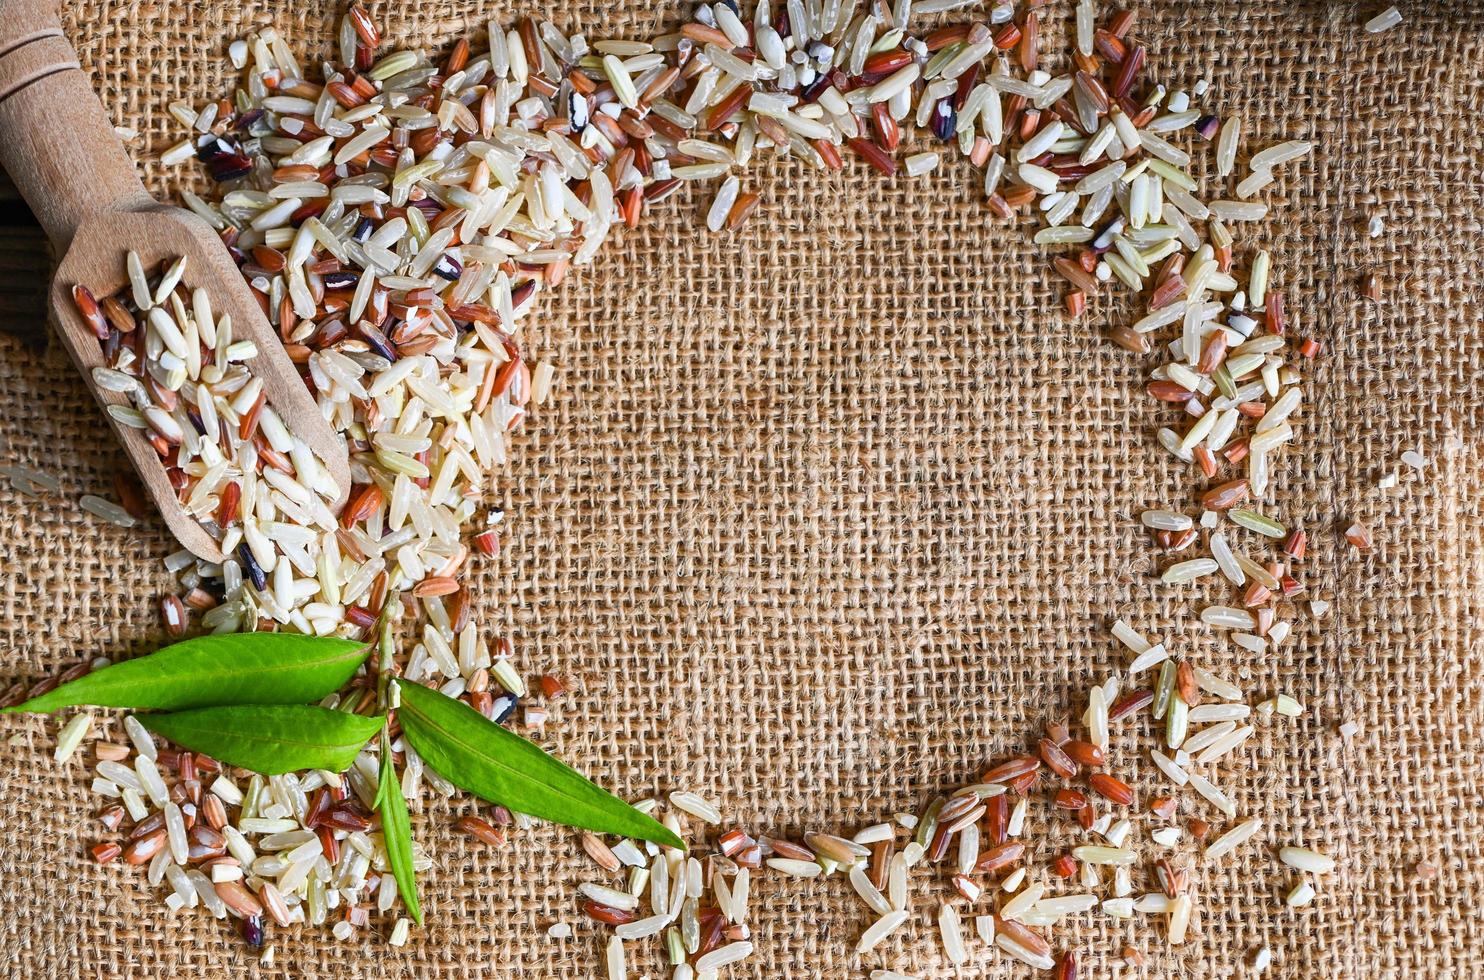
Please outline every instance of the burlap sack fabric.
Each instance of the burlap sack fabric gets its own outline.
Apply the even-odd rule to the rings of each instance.
[[[1358,28],[1381,4],[1147,4],[1137,22],[1160,79],[1181,86],[1209,76],[1219,112],[1243,111],[1251,150],[1284,136],[1316,139],[1319,149],[1265,192],[1273,217],[1248,229],[1270,248],[1299,333],[1323,339],[1302,415],[1302,443],[1278,466],[1277,498],[1313,537],[1303,579],[1336,608],[1272,655],[1256,659],[1193,624],[1195,605],[1227,594],[1158,588],[1139,509],[1190,504],[1193,481],[1153,443],[1159,417],[1139,390],[1144,365],[1101,339],[1108,322],[1129,312],[1100,299],[1081,323],[1058,314],[1061,289],[1021,232],[989,222],[967,163],[920,180],[883,181],[855,162],[835,177],[775,161],[746,176],[768,203],[741,233],[714,238],[696,230],[703,194],[680,194],[544,302],[530,341],[562,368],[556,395],[519,437],[493,497],[509,509],[504,555],[479,567],[479,614],[491,635],[513,631],[523,668],[575,678],[543,741],[629,796],[695,787],[756,834],[861,827],[967,779],[1051,718],[1079,714],[1086,685],[1125,660],[1105,629],[1116,613],[1259,692],[1289,691],[1307,706],[1301,720],[1262,726],[1245,759],[1221,771],[1242,812],[1264,815],[1263,844],[1193,876],[1200,922],[1178,957],[1163,954],[1162,925],[1089,918],[1057,932],[1089,956],[1089,976],[1134,975],[1106,956],[1127,941],[1151,954],[1147,976],[1236,976],[1254,946],[1273,947],[1276,976],[1473,977],[1484,971],[1478,805],[1481,521],[1475,434],[1481,421],[1478,89],[1484,78],[1484,7],[1454,4],[1373,39]],[[400,951],[371,934],[335,944],[325,930],[273,931],[278,965],[261,971],[229,929],[192,911],[171,917],[133,869],[94,866],[85,850],[98,834],[80,760],[61,772],[50,760],[54,723],[12,719],[1,724],[0,972],[13,976],[598,976],[599,938],[586,923],[565,943],[544,936],[550,922],[580,920],[572,890],[595,873],[568,832],[548,827],[492,852],[450,829],[469,801],[427,808],[416,826],[437,867],[422,880],[429,926]],[[154,599],[171,584],[159,561],[173,547],[159,523],[132,534],[87,519],[74,502],[126,464],[61,349],[39,331],[37,238],[19,229],[3,238],[0,436],[6,458],[57,472],[65,493],[35,501],[0,483],[0,636],[7,674],[31,679],[88,657],[146,650],[161,639]],[[181,134],[165,106],[228,92],[227,41],[272,23],[302,46],[327,39],[337,4],[88,2],[68,6],[65,26],[117,122],[140,129],[134,157],[157,194],[181,178],[153,162]],[[946,887],[921,880],[909,929],[864,959],[849,952],[871,915],[839,878],[801,883],[769,875],[753,889],[758,954],[730,976],[857,978],[882,965],[928,976],[1024,975],[989,953],[956,971],[941,960],[932,920]],[[376,5],[392,43],[433,46],[519,8],[440,0]],[[680,6],[577,2],[544,8],[563,27],[597,36],[648,37],[676,18]],[[1286,911],[1275,846],[1303,840],[1341,859],[1313,907]],[[1403,450],[1421,445],[1433,463],[1389,493],[1375,487]],[[1337,533],[1354,516],[1375,528],[1376,550],[1357,558]],[[1127,748],[1115,769],[1152,794],[1160,778]],[[1360,279],[1374,270],[1383,284],[1379,306],[1360,298]],[[1386,219],[1381,238],[1364,233],[1370,214]]]

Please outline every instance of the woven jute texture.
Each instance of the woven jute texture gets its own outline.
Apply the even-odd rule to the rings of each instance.
[[[1211,78],[1217,111],[1244,113],[1248,153],[1281,137],[1313,138],[1319,147],[1264,193],[1273,217],[1239,232],[1269,246],[1299,334],[1321,339],[1295,448],[1278,467],[1275,510],[1304,523],[1313,541],[1302,578],[1335,608],[1272,654],[1254,658],[1193,623],[1199,604],[1229,599],[1225,588],[1160,588],[1139,509],[1192,504],[1197,485],[1153,441],[1162,418],[1140,391],[1145,364],[1102,339],[1130,309],[1099,299],[1080,323],[1059,314],[1061,288],[1022,230],[991,223],[968,164],[954,162],[926,179],[883,181],[854,161],[838,176],[771,161],[745,177],[767,202],[741,233],[713,238],[697,230],[706,192],[679,193],[546,300],[531,329],[532,348],[561,367],[555,395],[518,436],[494,498],[509,511],[504,554],[478,566],[479,619],[490,636],[513,632],[522,669],[575,679],[541,740],[580,767],[631,797],[694,787],[755,834],[857,828],[972,778],[986,761],[1021,748],[1046,720],[1079,715],[1086,686],[1125,661],[1105,628],[1119,614],[1260,695],[1289,691],[1306,705],[1301,719],[1268,725],[1217,778],[1266,828],[1236,859],[1192,871],[1199,916],[1190,945],[1168,956],[1161,923],[1084,916],[1057,934],[1087,956],[1089,976],[1134,975],[1108,956],[1127,942],[1151,955],[1146,976],[1234,976],[1264,943],[1282,977],[1463,977],[1484,975],[1479,795],[1481,519],[1476,438],[1482,418],[1478,95],[1484,82],[1484,7],[1443,3],[1377,39],[1358,28],[1379,3],[1179,3],[1142,6],[1138,26],[1159,77],[1175,86]],[[580,920],[573,889],[596,874],[567,831],[546,827],[493,852],[451,829],[470,801],[426,807],[415,825],[436,866],[422,881],[429,926],[398,951],[370,932],[338,944],[323,930],[273,931],[278,965],[261,970],[228,928],[195,912],[168,915],[136,869],[94,866],[85,850],[99,836],[81,757],[64,769],[50,763],[55,722],[11,719],[0,725],[0,973],[28,977],[156,976],[589,977],[601,975],[598,932],[584,922],[566,943],[544,936],[551,922]],[[92,656],[143,652],[162,639],[154,600],[171,585],[159,561],[173,546],[158,522],[129,533],[88,520],[75,503],[126,463],[35,305],[41,239],[17,228],[0,240],[7,271],[0,352],[0,438],[6,458],[57,472],[65,492],[34,500],[0,484],[0,635],[6,674],[32,679]],[[152,161],[182,134],[165,107],[227,92],[226,42],[269,23],[311,49],[331,36],[331,2],[87,2],[68,6],[65,27],[115,118],[143,134],[131,148],[149,185],[162,196],[180,178]],[[882,965],[925,976],[1025,975],[975,943],[971,964],[955,970],[941,958],[932,923],[946,886],[921,878],[908,927],[866,958],[849,952],[871,916],[840,878],[802,882],[764,875],[754,888],[755,957],[729,976],[860,978]],[[433,46],[524,9],[436,0],[377,5],[392,43]],[[648,37],[680,15],[679,5],[574,1],[544,12],[589,36]],[[1308,842],[1340,858],[1312,907],[1287,911],[1277,845]],[[1114,763],[1146,799],[1162,789],[1142,734]],[[1422,446],[1432,463],[1387,492],[1376,486],[1404,450]],[[1357,557],[1338,533],[1354,517],[1375,529],[1375,551]],[[1381,278],[1381,303],[1360,296],[1368,273]],[[1037,839],[1042,861],[1067,838]],[[1214,816],[1190,794],[1184,813]],[[647,959],[630,976],[665,974]]]

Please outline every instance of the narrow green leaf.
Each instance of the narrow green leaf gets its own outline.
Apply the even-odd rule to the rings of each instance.
[[[685,844],[663,825],[639,811],[526,740],[487,719],[466,704],[416,684],[401,683],[398,715],[406,738],[427,765],[454,784],[486,800],[544,819],[600,832],[635,837],[682,849]]]
[[[381,754],[376,801],[376,807],[381,815],[385,849],[400,895],[409,914],[416,923],[421,925],[423,921],[416,885],[415,871],[413,862],[411,828],[407,807],[396,774],[391,751],[384,738]]]
[[[371,809],[379,811],[381,807],[384,793],[386,792],[386,783],[379,778],[376,793],[371,804]],[[383,755],[387,754],[387,750],[383,744]]]
[[[347,682],[369,653],[369,647],[359,641],[281,633],[247,633],[198,637],[175,644],[149,655],[104,667],[4,712],[48,712],[79,705],[141,709],[176,710],[226,704],[302,704],[321,699]]]
[[[248,705],[197,709],[167,714],[137,715],[144,727],[186,748],[200,752],[225,763],[269,775],[305,769],[323,769],[339,773],[348,768],[367,741],[383,728],[384,716],[368,717],[307,705]]]

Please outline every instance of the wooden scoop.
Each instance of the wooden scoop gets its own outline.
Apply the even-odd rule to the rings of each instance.
[[[138,251],[146,270],[162,268],[179,256],[188,257],[184,281],[188,288],[205,288],[216,311],[232,316],[234,338],[254,341],[258,354],[244,363],[263,382],[268,401],[291,431],[320,457],[341,491],[333,509],[338,509],[351,489],[346,445],[324,418],[223,243],[202,219],[188,211],[159,204],[146,192],[60,26],[55,0],[0,0],[0,161],[41,222],[61,259],[50,292],[50,307],[64,344],[100,405],[128,404],[127,396],[98,388],[92,370],[106,363],[99,340],[76,309],[71,290],[81,284],[100,299],[127,287],[126,253]],[[173,534],[189,551],[211,562],[223,559],[217,542],[182,508],[158,454],[142,432],[108,418],[139,476]]]

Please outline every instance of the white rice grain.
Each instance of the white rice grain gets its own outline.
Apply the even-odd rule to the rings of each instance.
[[[1388,30],[1402,23],[1402,14],[1396,6],[1390,6],[1364,23],[1364,32],[1372,34],[1377,34]]]
[[[65,763],[70,759],[87,736],[92,722],[92,713],[82,712],[72,717],[59,733],[56,747],[53,756],[55,763]]]
[[[939,931],[946,955],[950,962],[957,966],[967,961],[967,955],[962,936],[960,918],[954,905],[945,902],[940,908],[938,918]]]
[[[1280,849],[1279,854],[1280,862],[1295,869],[1315,874],[1329,873],[1336,868],[1336,860],[1316,850],[1293,846],[1287,846]]]
[[[856,948],[856,953],[863,953],[872,949],[898,928],[906,921],[909,913],[905,910],[898,910],[887,913],[871,924],[863,933],[857,943]]]
[[[1252,817],[1239,823],[1216,839],[1206,848],[1204,856],[1209,860],[1214,860],[1224,856],[1255,836],[1263,828],[1260,818]]]
[[[627,980],[627,975],[624,946],[621,938],[614,936],[608,943],[605,950],[605,961],[608,980]]]

